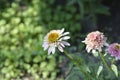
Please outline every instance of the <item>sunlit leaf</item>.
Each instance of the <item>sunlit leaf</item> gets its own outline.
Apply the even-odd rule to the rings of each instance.
[[[118,76],[118,70],[116,65],[114,63],[113,65],[112,63],[111,68],[116,76],[117,78]]]
[[[98,78],[103,69],[103,67],[104,66],[100,65],[97,72],[97,76]]]

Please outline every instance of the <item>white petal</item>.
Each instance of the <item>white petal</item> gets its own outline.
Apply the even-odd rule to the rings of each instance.
[[[60,45],[63,47],[65,47],[63,43],[61,41]]]
[[[46,43],[43,43],[42,48],[43,46],[44,50],[48,50],[46,49],[50,46]]]
[[[61,35],[63,36],[70,34],[68,33],[70,32],[66,32]]]
[[[49,47],[48,51],[48,55],[51,55],[49,54],[53,51],[53,47],[51,47],[53,46]]]
[[[62,30],[57,30],[57,31],[60,35],[64,32],[64,28],[60,29]]]
[[[85,39],[84,41],[81,42],[84,43],[85,43]]]
[[[48,46],[46,46],[45,48],[44,46],[44,51],[48,49]]]
[[[63,40],[66,40],[71,38],[68,36],[62,37]]]
[[[91,50],[91,48],[88,48],[87,51],[89,54]]]
[[[86,49],[88,53],[91,51],[91,48],[87,46],[86,45]]]
[[[70,43],[66,42],[67,41],[62,41],[62,44],[68,46],[70,46]]]
[[[44,40],[46,40],[48,36],[48,33],[44,38]]]
[[[63,48],[60,46],[58,46],[59,51],[63,52]]]
[[[64,28],[62,28],[60,33],[61,35],[64,31]]]
[[[52,54],[56,53],[55,52],[55,47],[52,47]]]

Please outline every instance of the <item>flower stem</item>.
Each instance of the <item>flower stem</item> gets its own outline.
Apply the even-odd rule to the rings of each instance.
[[[108,71],[108,76],[110,76],[110,68],[109,68],[107,63],[106,62],[102,53],[103,52],[100,52],[100,56],[102,60],[102,61],[107,69]]]
[[[83,75],[84,73],[85,77],[89,78],[86,80],[91,80],[87,74],[81,67],[79,64],[80,63],[75,62],[77,61],[72,58],[74,57],[72,57],[65,51],[64,50],[65,55],[72,61],[73,61],[74,64],[79,67],[79,68]]]

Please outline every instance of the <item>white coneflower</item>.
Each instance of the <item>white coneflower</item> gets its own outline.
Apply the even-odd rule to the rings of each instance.
[[[104,34],[98,31],[94,31],[94,32],[89,33],[85,39],[84,41],[81,41],[86,44],[86,49],[88,53],[92,50],[94,52],[96,50],[100,51],[103,49],[101,49],[104,45],[107,46],[108,46],[107,41],[106,43],[107,38],[103,35]]]
[[[41,46],[45,49],[43,50],[47,50],[48,48],[48,54],[53,53],[54,55],[55,51],[56,46],[59,50],[59,51],[63,52],[63,47],[68,46],[70,46],[70,44],[64,40],[68,40],[70,37],[71,36],[66,36],[70,33],[68,32],[64,32],[64,28],[60,30],[52,30],[48,33],[47,34],[44,39],[43,45]]]

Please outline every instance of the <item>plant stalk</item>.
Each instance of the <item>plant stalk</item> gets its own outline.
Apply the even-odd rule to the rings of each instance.
[[[107,63],[106,62],[102,53],[101,51],[100,54],[101,59],[108,71],[108,76],[110,76],[110,68],[109,68]]]
[[[75,62],[77,61],[72,58],[74,57],[71,57],[65,50],[64,53],[75,65],[79,67],[79,70],[83,73],[81,74],[85,74],[83,75],[88,79],[86,80],[91,80],[87,73],[83,70],[79,64],[80,63]]]

